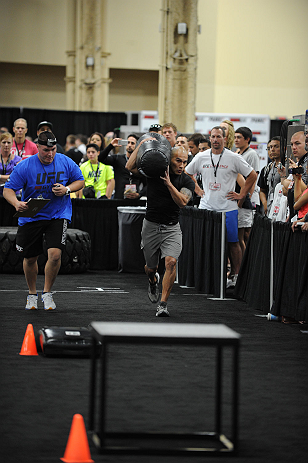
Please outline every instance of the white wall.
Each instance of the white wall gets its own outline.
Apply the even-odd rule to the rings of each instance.
[[[291,117],[296,114],[302,114],[308,105],[308,88],[307,84],[308,62],[306,54],[308,5],[307,0],[242,0],[219,0],[215,2],[208,2],[200,0],[199,5],[199,22],[202,24],[216,19],[216,27],[212,24],[208,33],[204,26],[199,42],[198,86],[197,111],[269,114],[273,118],[280,116]],[[210,53],[210,66],[214,66],[207,81],[207,64],[203,62],[203,49],[208,46],[208,41],[215,51],[215,64]],[[213,71],[215,75],[215,88],[211,99],[210,97]],[[215,18],[214,6],[208,4],[217,4],[217,17]]]
[[[161,21],[161,11],[160,13],[161,0],[107,0],[106,5],[108,30],[106,44],[106,50],[112,54],[108,59],[109,68],[158,70],[160,55],[160,40],[159,25]]]
[[[1,0],[0,8],[1,14],[0,41],[1,45],[0,50],[0,62],[21,63],[47,65],[60,65],[65,66],[66,62],[65,50],[66,40],[66,1],[60,0]]]
[[[31,108],[65,109],[66,100],[65,85],[64,76],[65,78],[65,68],[60,66],[32,65],[27,64],[5,63],[0,63],[0,105],[7,107],[17,107],[21,106]]]

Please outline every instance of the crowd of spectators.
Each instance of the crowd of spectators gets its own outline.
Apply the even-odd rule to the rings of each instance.
[[[153,124],[148,131],[159,133],[169,141],[172,148],[178,146],[183,147],[188,157],[186,172],[195,183],[195,190],[189,205],[224,212],[236,210],[236,237],[228,240],[230,248],[227,287],[235,287],[238,270],[243,256],[255,213],[261,214],[268,217],[273,221],[291,222],[293,233],[297,230],[308,231],[308,148],[307,135],[302,131],[295,132],[291,139],[292,156],[288,158],[282,147],[286,145],[279,136],[275,136],[267,142],[268,162],[260,171],[260,162],[258,153],[249,146],[253,139],[252,131],[247,127],[235,128],[230,120],[224,120],[208,134],[196,133],[191,134],[181,133],[172,122],[163,125]],[[94,132],[89,136],[82,134],[68,134],[64,148],[57,143],[57,152],[65,154],[79,166],[85,181],[85,187],[71,196],[76,198],[115,199],[138,199],[147,197],[146,178],[131,172],[125,167],[136,146],[139,137],[132,132],[125,141],[109,132],[105,135],[99,132]],[[14,122],[11,133],[7,127],[0,127],[0,195],[3,196],[3,187],[16,165],[38,152],[36,141],[27,136],[27,120],[20,118]],[[37,138],[43,132],[53,132],[53,124],[48,121],[41,121],[37,127]],[[220,183],[217,175],[223,171],[227,172],[231,164],[234,168],[230,185],[230,176],[222,177]],[[223,155],[230,158],[228,167],[219,164]],[[210,172],[214,172],[215,179],[214,184],[208,176]],[[220,204],[215,202],[221,192],[223,196]],[[222,206],[226,198],[228,206]],[[204,165],[210,168],[203,170]],[[233,204],[230,210],[230,199]],[[230,226],[227,221],[227,231]]]
[[[252,133],[249,127],[241,127],[235,131],[233,124],[230,120],[223,120],[220,125],[225,131],[224,148],[241,155],[258,174],[258,179],[239,210],[239,231],[241,248],[244,252],[255,211],[274,220],[293,222],[293,231],[303,222],[302,230],[307,230],[307,213],[304,214],[307,196],[308,177],[307,170],[308,161],[307,146],[304,131],[296,132],[291,138],[292,158],[287,160],[286,153],[281,153],[280,137],[276,136],[269,140],[267,145],[268,163],[259,171],[259,157],[256,151],[250,148]],[[88,136],[84,134],[68,134],[64,148],[57,143],[57,152],[63,153],[74,161],[82,170],[85,180],[86,196],[81,192],[75,195],[80,198],[90,197],[100,199],[137,199],[146,197],[146,179],[131,174],[125,167],[126,163],[136,146],[139,137],[133,133],[128,136],[123,149],[120,139],[112,131],[105,134],[94,132]],[[18,162],[37,153],[36,139],[27,136],[27,121],[19,117],[14,123],[11,134],[7,127],[0,127],[0,148],[1,154],[0,177],[0,195],[2,195],[3,185]],[[153,123],[148,132],[157,132],[164,136],[170,143],[172,147],[180,145],[184,147],[188,154],[188,166],[199,153],[212,149],[209,134],[196,133],[190,134],[180,133],[174,123],[168,123],[163,126]],[[201,198],[204,194],[201,171],[192,176],[195,183],[195,193],[190,205],[199,206]],[[41,121],[37,127],[37,136],[44,131],[53,131],[53,124],[48,121]],[[235,191],[239,193],[245,184],[245,179],[239,173]],[[290,173],[296,166],[302,166],[303,172]],[[90,151],[86,148],[92,145]]]
[[[239,210],[239,231],[241,248],[244,252],[255,211],[267,216],[273,220],[292,221],[294,231],[303,221],[302,230],[307,230],[307,211],[306,214],[308,176],[307,171],[308,160],[307,145],[304,132],[296,132],[291,138],[292,158],[286,159],[286,153],[281,153],[280,137],[276,136],[269,140],[267,145],[268,163],[259,171],[259,155],[249,146],[252,139],[252,131],[246,127],[241,127],[235,131],[232,121],[224,120],[220,125],[225,131],[224,144],[225,148],[242,156],[258,174],[258,179]],[[100,199],[137,199],[146,197],[146,181],[140,177],[131,174],[124,166],[134,150],[139,137],[133,133],[128,136],[124,146],[125,154],[121,149],[121,139],[114,136],[114,132],[109,132],[105,135],[99,132],[95,132],[88,136],[83,134],[68,134],[64,148],[57,143],[57,152],[63,153],[74,161],[82,170],[85,180],[86,196],[81,192],[75,195],[80,198],[93,197]],[[27,136],[27,120],[20,118],[14,122],[11,133],[7,127],[0,127],[0,148],[1,154],[0,177],[0,195],[2,195],[3,186],[16,164],[22,160],[37,153],[36,139]],[[184,147],[188,154],[188,165],[199,153],[211,149],[211,143],[208,134],[197,133],[189,134],[180,133],[174,123],[168,123],[163,126],[156,124],[150,127],[149,131],[160,133],[169,141],[172,147],[179,145]],[[190,205],[199,206],[204,190],[201,173],[196,173],[193,177],[195,184],[195,193]],[[53,124],[48,121],[41,121],[37,127],[37,136],[44,131],[53,131]],[[245,184],[245,179],[239,173],[235,191],[240,192]],[[292,169],[300,165],[303,171],[292,174]],[[86,148],[92,145],[90,151]]]

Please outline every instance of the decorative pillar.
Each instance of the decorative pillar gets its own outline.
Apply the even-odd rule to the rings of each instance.
[[[160,68],[159,83],[159,117],[161,123],[172,122],[176,125],[181,132],[194,133],[195,111],[196,85],[197,57],[197,44],[198,22],[197,14],[198,0],[163,0],[162,19],[162,59]]]
[[[109,107],[109,83],[110,83],[107,59],[110,54],[104,51],[104,38],[105,34],[104,23],[105,0],[68,0],[68,21],[69,23],[68,34],[67,69],[66,75],[67,95],[67,109],[71,109],[83,111],[108,111]],[[71,106],[73,100],[73,109]]]
[[[75,94],[75,84],[76,80],[75,75],[76,71],[75,60],[76,59],[75,42],[76,6],[75,0],[67,0],[67,32],[66,36],[67,46],[66,44],[67,49],[66,53],[67,57],[66,64],[66,75],[65,79],[66,83],[66,110],[74,110]]]

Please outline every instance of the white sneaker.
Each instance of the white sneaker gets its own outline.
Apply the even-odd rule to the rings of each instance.
[[[27,297],[27,301],[26,305],[25,310],[36,310],[38,309],[37,305],[38,299],[38,295],[34,295],[30,294]]]
[[[52,294],[51,292],[47,292],[42,294],[42,300],[44,304],[44,310],[54,310],[56,309],[56,305],[53,299]]]
[[[226,288],[234,288],[236,284],[238,276],[238,274],[233,275],[230,279],[227,279]]]
[[[156,316],[159,317],[169,317],[170,315],[167,309],[167,307],[162,306],[159,304],[157,308]]]

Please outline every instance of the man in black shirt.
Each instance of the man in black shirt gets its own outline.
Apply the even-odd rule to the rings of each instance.
[[[155,178],[147,178],[147,208],[142,230],[142,240],[141,244],[146,261],[145,272],[149,279],[148,295],[152,303],[159,302],[159,275],[157,271],[160,257],[165,259],[165,272],[162,283],[162,291],[161,300],[157,308],[156,317],[168,317],[167,302],[176,277],[176,263],[182,248],[182,234],[179,222],[179,209],[185,207],[191,198],[196,184],[184,173],[188,156],[187,152],[182,146],[177,146],[172,149],[170,165],[164,176]],[[132,155],[125,167],[132,172],[137,173],[136,160],[138,151],[142,143],[150,138],[142,141]]]
[[[308,153],[306,149],[305,136],[304,131],[297,131],[291,138],[291,145],[292,153],[296,163],[291,159],[289,159],[289,168],[298,166],[302,166],[304,168],[304,172],[301,179],[304,185],[308,186],[308,175],[307,171],[308,161]],[[296,213],[293,208],[294,200],[294,182],[290,176],[286,179],[286,170],[283,166],[282,168],[278,170],[281,180],[281,182],[285,189],[287,190],[288,204],[290,210],[289,221],[293,218]]]
[[[135,134],[130,134],[128,137],[128,143],[126,147],[126,154],[109,154],[114,147],[120,146],[118,143],[120,139],[118,138],[113,139],[111,143],[103,150],[99,156],[98,160],[104,164],[113,166],[115,182],[115,190],[114,199],[138,199],[145,194],[144,190],[140,189],[141,185],[141,177],[130,172],[125,167],[128,160],[135,149],[138,138]]]
[[[37,127],[37,137],[39,137],[39,134],[46,131],[52,132],[53,130],[53,125],[51,122],[45,121],[43,121],[39,123]],[[61,153],[64,154],[64,151],[61,145],[57,143],[57,153]]]

